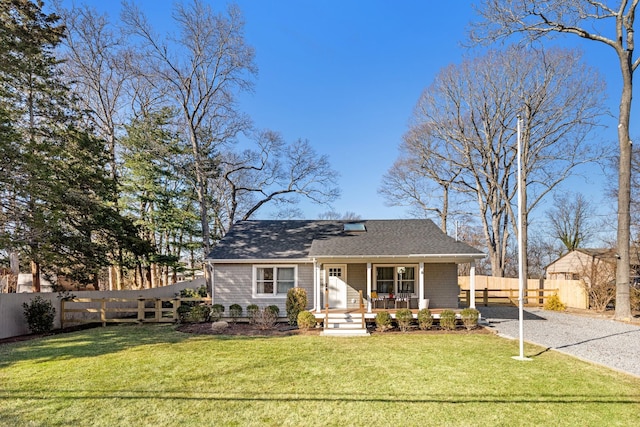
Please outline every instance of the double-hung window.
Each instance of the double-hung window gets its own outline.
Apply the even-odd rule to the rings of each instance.
[[[376,266],[375,290],[379,293],[407,293],[414,294],[416,289],[416,266],[403,266]]]
[[[378,293],[394,293],[394,267],[377,267],[376,272],[376,288]]]
[[[415,285],[415,267],[398,267],[398,281],[397,283],[398,293],[414,293]]]
[[[296,286],[296,266],[254,266],[254,295],[260,297],[286,297],[288,290]]]

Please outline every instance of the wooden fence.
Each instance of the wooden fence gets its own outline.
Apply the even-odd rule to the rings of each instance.
[[[518,305],[519,289],[493,289],[485,288],[483,289],[476,289],[475,294],[476,305],[484,305],[484,306],[505,304],[510,305]],[[558,293],[558,289],[523,289],[523,305],[531,307],[536,306],[538,307],[543,306],[548,298]],[[470,290],[466,289],[461,291],[460,300],[463,305],[469,306],[470,302]]]
[[[589,309],[589,296],[579,280],[563,280],[529,279],[526,282],[525,296],[528,304],[544,305],[541,301],[557,292],[562,303],[571,308]],[[489,304],[502,302],[507,303],[515,298],[515,305],[517,303],[519,283],[517,278],[507,278],[487,276],[475,276],[476,300],[477,304],[483,304],[485,296],[484,291],[486,289]],[[469,276],[460,276],[459,281],[461,292],[460,299],[468,302],[467,292],[469,288]]]
[[[69,326],[71,324],[102,323],[103,327],[108,323],[143,323],[176,322],[178,318],[178,309],[182,302],[196,302],[211,304],[211,298],[148,298],[140,297],[138,298],[77,298],[61,301],[60,319],[61,327]]]

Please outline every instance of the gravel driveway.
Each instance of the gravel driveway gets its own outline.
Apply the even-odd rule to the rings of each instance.
[[[524,340],[548,348],[640,377],[640,326],[627,324],[604,318],[550,311],[534,308],[525,308],[524,313]],[[477,307],[484,319],[489,322],[489,327],[493,329],[501,336],[513,339],[519,339],[518,307]]]

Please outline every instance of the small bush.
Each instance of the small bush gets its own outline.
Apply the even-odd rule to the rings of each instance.
[[[429,309],[425,308],[418,311],[418,325],[421,330],[426,330],[430,329],[433,325],[433,317]]]
[[[212,310],[211,306],[202,304],[198,305],[190,305],[185,302],[183,302],[181,306],[177,309],[178,320],[182,323],[198,323],[210,321],[210,320],[215,321],[219,320],[219,315]]]
[[[317,322],[315,316],[311,312],[307,311],[301,311],[298,315],[297,320],[297,324],[299,328],[305,330],[309,330],[315,328]]]
[[[456,313],[452,310],[444,310],[440,315],[440,328],[447,330],[456,330]]]
[[[261,330],[270,330],[274,328],[277,322],[277,314],[271,309],[268,307],[261,310],[259,309],[252,315],[253,323]]]
[[[640,288],[638,287],[632,287],[631,286],[630,291],[631,309],[636,311],[640,311]]]
[[[248,319],[250,323],[255,323],[255,315],[260,309],[257,305],[253,304],[249,304],[251,305],[248,305],[246,310]]]
[[[178,320],[182,323],[189,322],[190,320],[190,316],[191,306],[186,303],[182,303],[177,309]]]
[[[214,315],[214,313],[218,313],[217,311],[212,309],[209,305],[196,305],[191,308],[189,313],[190,321],[196,323],[200,323],[205,322],[211,320]],[[215,321],[219,320],[219,313],[215,320]]]
[[[410,309],[406,308],[402,308],[396,312],[396,321],[401,331],[405,332],[409,329],[410,325],[413,320],[413,315]]]
[[[209,320],[212,322],[219,322],[222,316],[222,311],[220,311],[220,306],[221,305],[217,304],[210,307]]]
[[[50,300],[45,299],[40,296],[37,296],[28,303],[24,302],[22,305],[24,310],[23,313],[29,329],[33,333],[45,333],[51,331],[53,328],[56,310]]]
[[[286,311],[288,320],[290,325],[295,325],[297,321],[298,314],[306,309],[307,304],[308,300],[306,290],[303,288],[292,288],[287,291],[286,307]]]
[[[225,310],[224,305],[220,304],[213,304],[212,306],[212,310],[215,310],[222,314],[224,311]]]
[[[466,308],[461,311],[461,318],[462,322],[467,329],[468,330],[475,329],[473,328],[477,327],[479,316],[479,311],[475,309],[471,308]]]
[[[376,326],[379,331],[383,332],[388,330],[392,328],[392,319],[390,314],[386,311],[382,311],[378,313],[377,312],[375,319]]]
[[[544,308],[545,310],[556,311],[562,311],[566,310],[566,305],[562,303],[558,295],[554,294],[545,301]]]
[[[229,315],[232,319],[234,324],[235,323],[236,323],[238,318],[242,316],[242,307],[238,304],[231,304],[229,308]]]
[[[276,317],[277,318],[279,314],[279,307],[276,305],[269,305],[266,309],[271,311]]]

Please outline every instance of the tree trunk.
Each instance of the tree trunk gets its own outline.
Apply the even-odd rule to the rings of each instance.
[[[40,266],[38,262],[32,260],[31,263],[32,285],[32,292],[36,293],[37,292],[41,292]]]
[[[631,320],[630,297],[630,275],[629,271],[630,265],[630,238],[631,160],[632,146],[629,134],[629,125],[632,95],[632,73],[631,52],[623,51],[620,55],[623,84],[620,106],[618,134],[620,152],[618,202],[617,256],[616,275],[616,289],[615,320]]]

